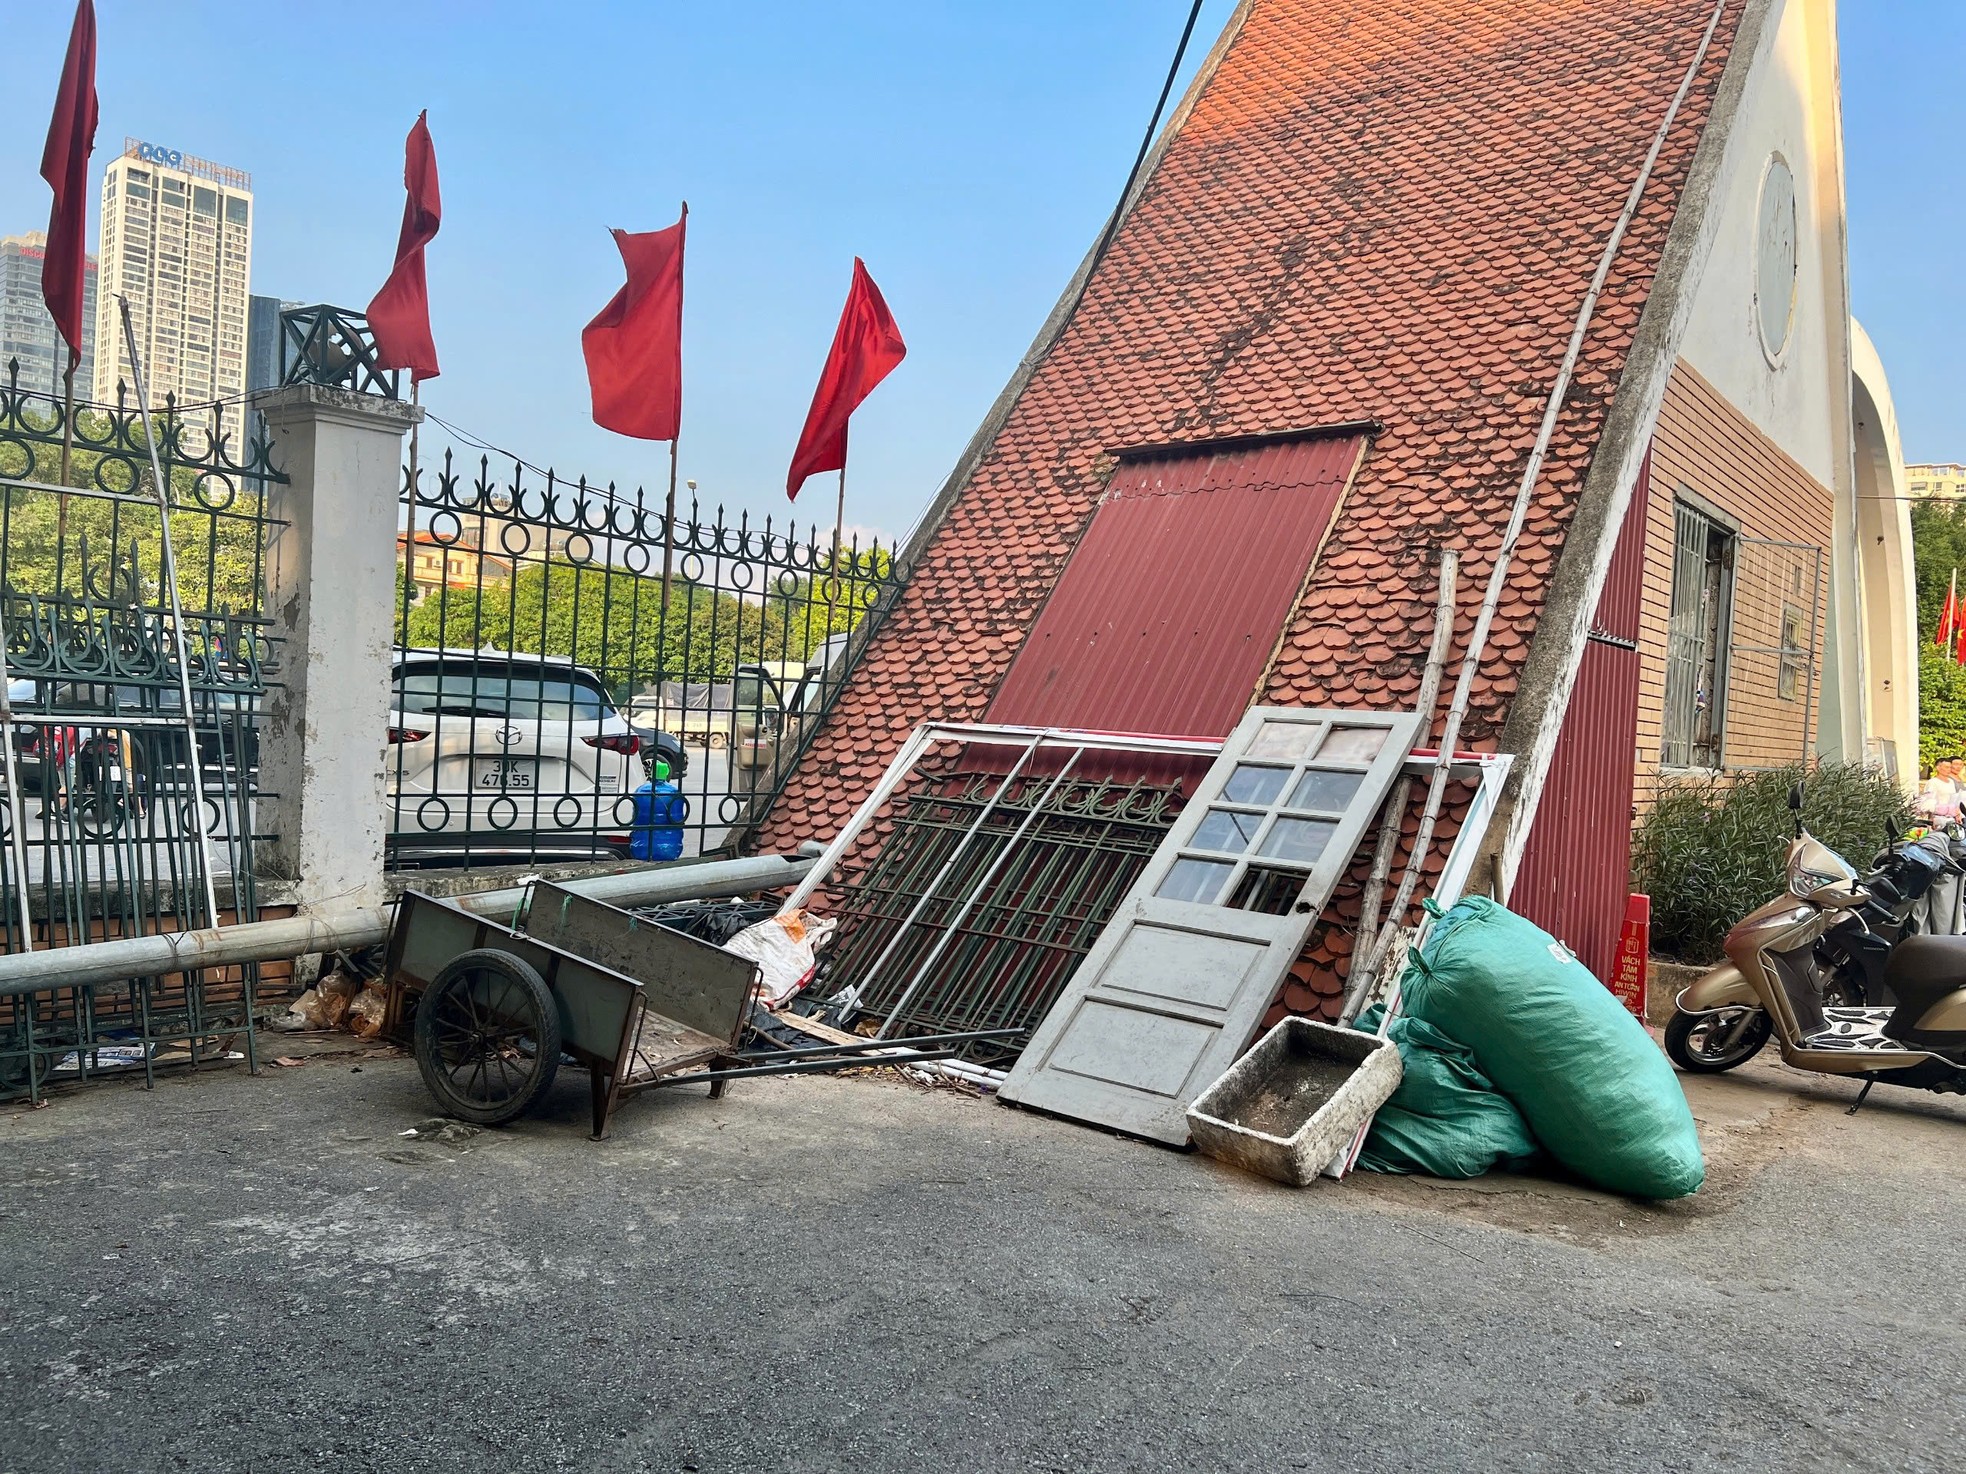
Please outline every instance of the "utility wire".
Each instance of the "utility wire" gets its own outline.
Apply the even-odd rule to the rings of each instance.
[[[1085,281],[1088,285],[1125,215],[1126,206],[1151,147],[1205,0],[1193,0],[1189,15],[1137,154],[1118,200],[1088,264]]]

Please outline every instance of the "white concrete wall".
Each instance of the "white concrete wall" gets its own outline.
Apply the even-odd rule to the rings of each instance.
[[[1883,759],[1882,743],[1891,743],[1900,777],[1909,783],[1918,770],[1919,665],[1920,641],[1916,623],[1916,586],[1906,473],[1895,409],[1885,371],[1874,346],[1860,324],[1852,323],[1855,465],[1862,620],[1872,760]]]
[[[1756,68],[1741,115],[1730,136],[1719,204],[1722,215],[1713,252],[1701,279],[1682,356],[1768,438],[1835,495],[1838,536],[1830,551],[1830,591],[1819,751],[1825,758],[1859,757],[1867,734],[1854,485],[1850,316],[1834,0],[1783,0],[1772,46]],[[1779,152],[1795,178],[1798,262],[1795,315],[1788,343],[1773,362],[1765,352],[1756,314],[1756,262],[1761,192],[1769,160]]]

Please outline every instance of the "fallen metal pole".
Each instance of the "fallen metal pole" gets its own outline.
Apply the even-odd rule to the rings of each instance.
[[[951,1059],[956,1051],[941,1050],[926,1052],[904,1052],[892,1055],[853,1055],[669,1075],[638,1085],[637,1089],[653,1089],[689,1084],[714,1083],[740,1078],[822,1072],[854,1068],[901,1067],[935,1063]]]
[[[386,941],[394,916],[394,904],[184,932],[130,938],[0,956],[0,997],[187,971],[278,960],[370,946]],[[620,907],[736,896],[796,883],[814,867],[811,858],[769,855],[636,871],[565,882],[564,888]],[[458,905],[486,916],[516,910],[526,895],[522,886],[452,897]]]

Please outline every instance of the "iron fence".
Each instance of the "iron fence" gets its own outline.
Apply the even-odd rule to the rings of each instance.
[[[831,531],[688,503],[669,516],[662,497],[560,477],[509,455],[446,442],[435,455],[414,450],[404,472],[399,530],[400,583],[387,787],[390,862],[394,868],[616,858],[680,858],[734,850],[789,775],[906,575],[888,545],[850,540],[836,547]]]
[[[59,400],[22,388],[15,362],[0,385],[0,601],[9,689],[0,716],[11,781],[0,805],[0,945],[10,952],[191,929],[261,914],[253,857],[260,707],[278,665],[262,613],[269,487],[283,483],[261,439],[236,447],[216,405],[193,413],[168,401],[154,417],[183,622],[174,617],[163,577],[164,522],[141,418],[130,405],[78,406],[69,425]],[[36,1092],[47,1079],[117,1066],[148,1071],[174,1050],[195,1063],[249,1030],[256,969],[135,979],[110,987],[75,987],[0,998],[0,1096]]]

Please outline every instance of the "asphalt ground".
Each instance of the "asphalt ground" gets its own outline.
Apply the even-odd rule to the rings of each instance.
[[[716,1103],[695,1086],[628,1100],[604,1144],[585,1139],[585,1078],[567,1071],[541,1114],[505,1131],[440,1130],[410,1061],[342,1053],[292,1067],[67,1090],[43,1110],[0,1108],[0,1471],[145,1470],[1514,1470],[1966,1469],[1965,1111],[1957,1101],[1880,1088],[1859,1117],[1842,1114],[1855,1088],[1812,1082],[1760,1061],[1731,1078],[1689,1082],[1709,1159],[1709,1186],[1685,1203],[1646,1206],[1536,1177],[1449,1184],[1362,1176],[1297,1192],[1185,1155],[891,1078],[739,1081]]]

